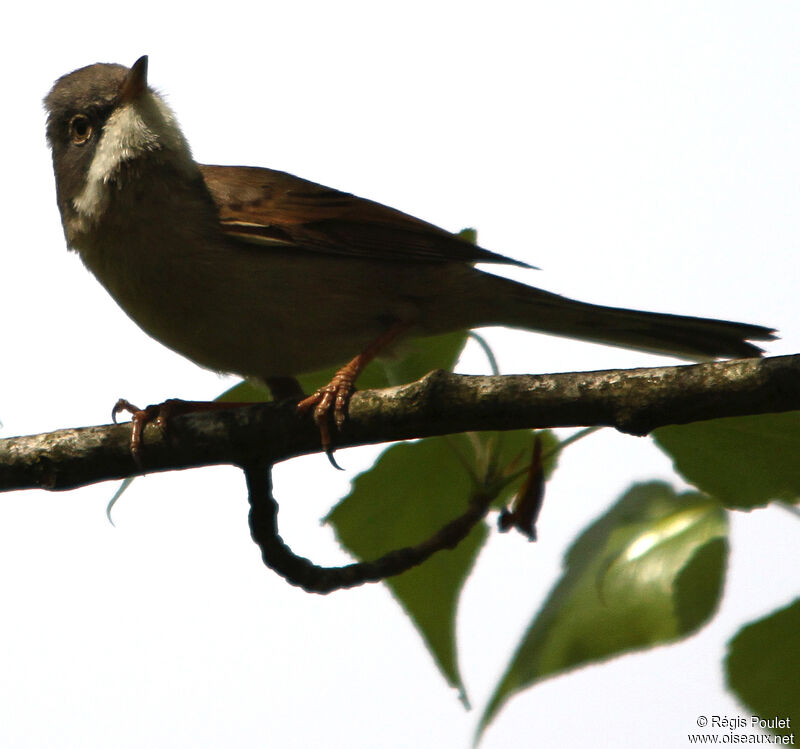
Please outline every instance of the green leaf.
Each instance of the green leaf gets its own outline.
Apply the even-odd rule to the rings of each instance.
[[[520,691],[544,679],[587,664],[675,640],[698,628],[711,616],[719,601],[727,554],[727,519],[724,511],[714,499],[695,493],[677,495],[669,485],[656,482],[634,486],[603,516],[596,521],[576,540],[566,557],[563,576],[528,629],[492,697],[478,726],[478,738],[508,699]]]
[[[460,443],[456,449],[467,455],[469,447],[464,434],[396,445],[384,452],[370,471],[361,474],[354,481],[351,493],[334,508],[325,520],[333,524],[339,542],[359,559],[374,559],[391,550],[419,543],[465,510],[473,488],[470,477],[454,451],[452,443]],[[486,523],[479,523],[455,549],[438,552],[423,565],[385,581],[421,633],[433,657],[449,684],[459,690],[462,700],[466,700],[465,688],[458,667],[455,642],[455,614],[460,590],[488,533]]]
[[[742,628],[730,642],[725,666],[728,685],[743,703],[762,719],[768,721],[764,727],[781,736],[787,736],[796,731],[800,717],[800,623],[800,598],[786,607]],[[790,722],[781,724],[781,718]]]
[[[719,537],[709,541],[697,549],[689,559],[684,568],[678,573],[675,582],[674,601],[678,633],[688,633],[700,628],[713,614],[719,602],[720,588],[724,576],[728,553],[727,537]]]
[[[384,367],[385,375],[390,385],[405,384],[417,380],[426,374],[436,369],[452,370],[457,362],[467,338],[466,330],[419,339],[413,339],[403,345],[401,356],[379,360]],[[359,377],[359,386],[362,386]]]
[[[444,438],[393,447],[383,454],[373,469],[356,478],[352,492],[326,518],[333,523],[340,541],[359,559],[372,559],[392,549],[419,543],[465,510],[471,489],[470,477]],[[466,698],[456,659],[454,627],[456,603],[462,584],[487,533],[486,524],[479,524],[454,551],[438,554],[421,567],[391,581],[390,586],[419,628],[447,679]],[[363,389],[387,387],[391,384],[414,381],[434,369],[453,369],[466,340],[466,331],[413,340],[405,346],[402,359],[381,359],[371,362],[358,379],[358,386]],[[229,401],[262,401],[268,399],[268,391],[244,381],[229,390],[218,399]],[[330,368],[298,377],[304,392],[311,393],[330,382],[337,368]],[[421,490],[420,475],[428,475]],[[461,451],[469,452],[466,443]]]
[[[271,393],[267,388],[250,381],[245,380],[230,388],[215,398],[216,401],[235,403],[258,403],[272,400]]]
[[[391,550],[420,543],[464,511],[476,487],[496,497],[494,504],[506,502],[523,481],[532,448],[532,431],[520,430],[501,433],[460,434],[395,445],[384,452],[374,466],[354,480],[352,491],[331,512],[325,520],[332,523],[341,544],[358,559],[373,559]],[[487,536],[487,525],[481,522],[455,550],[441,551],[422,565],[402,575],[388,579],[386,583],[419,631],[448,684],[456,688],[466,704],[465,688],[459,672],[455,636],[455,620],[459,593]],[[557,439],[551,432],[541,432],[545,450],[545,471],[548,476],[555,466]]]
[[[497,508],[506,506],[516,493],[527,475],[532,455],[533,439],[534,432],[529,430],[466,433],[466,437],[470,441],[474,455],[474,471],[484,487],[488,487],[490,493],[496,495],[492,505]],[[538,435],[542,441],[544,474],[546,479],[550,478],[557,465],[560,441],[552,430],[539,430]]]
[[[471,227],[467,227],[458,232],[457,235],[460,238],[473,244],[477,244],[477,230]]]
[[[749,509],[779,499],[795,502],[800,495],[800,461],[796,458],[800,453],[800,412],[734,417],[659,428],[654,433],[655,442],[673,458],[675,468],[687,481],[732,508]]]

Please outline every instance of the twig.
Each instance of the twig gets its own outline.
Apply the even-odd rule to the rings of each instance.
[[[277,525],[278,506],[272,495],[271,478],[271,466],[262,461],[243,467],[247,481],[250,506],[249,519],[252,537],[261,550],[264,563],[292,584],[310,592],[325,594],[334,591],[353,587],[369,582],[376,582],[401,573],[421,564],[438,551],[454,548],[488,512],[492,497],[488,495],[473,495],[466,511],[417,545],[394,550],[374,560],[355,563],[339,567],[322,567],[301,556],[295,554],[279,535]]]

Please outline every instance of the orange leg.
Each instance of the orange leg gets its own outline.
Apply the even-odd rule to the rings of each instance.
[[[144,409],[139,408],[124,399],[119,399],[112,410],[112,420],[116,423],[118,413],[127,412],[132,415],[132,426],[130,446],[132,456],[138,467],[142,468],[141,456],[143,431],[146,425],[152,422],[162,429],[166,429],[170,418],[177,415],[207,411],[229,409],[253,404],[244,402],[202,401],[186,401],[178,399],[169,399],[160,404],[151,405]]]
[[[384,333],[367,346],[365,350],[336,372],[331,382],[297,404],[298,410],[303,413],[313,408],[313,416],[320,432],[322,446],[334,466],[338,467],[332,457],[330,421],[331,411],[335,425],[339,430],[343,426],[347,413],[347,408],[356,380],[365,367],[409,327],[409,323],[395,323]],[[162,429],[166,428],[169,418],[176,415],[196,412],[234,408],[253,404],[217,401],[209,402],[187,401],[173,399],[141,409],[124,399],[119,399],[111,413],[115,424],[118,413],[127,412],[132,415],[132,427],[130,449],[135,462],[141,468],[142,437],[145,426],[152,422]],[[291,393],[302,392],[297,381],[291,378],[275,378],[266,381],[276,399]]]
[[[374,358],[388,347],[400,335],[408,329],[409,323],[396,323],[383,334],[368,345],[366,349],[336,372],[329,384],[319,389],[312,395],[300,401],[297,406],[300,412],[305,413],[313,407],[313,418],[319,429],[323,448],[332,463],[336,465],[332,458],[330,422],[331,411],[336,428],[341,429],[346,419],[348,403],[354,389],[355,382],[362,371]]]

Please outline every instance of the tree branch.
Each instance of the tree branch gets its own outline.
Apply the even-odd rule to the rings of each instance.
[[[634,435],[645,435],[660,426],[731,416],[800,410],[800,355],[658,368],[540,375],[468,376],[436,371],[410,385],[353,394],[349,419],[338,439],[337,448],[467,431],[606,425]],[[166,433],[151,424],[145,431],[142,461],[145,471],[152,472],[219,464],[249,465],[255,462],[271,463],[320,450],[319,435],[310,417],[299,417],[291,402],[174,417]],[[117,479],[142,473],[130,455],[130,424],[59,430],[45,434],[0,440],[0,491],[28,488],[69,489],[104,480]]]
[[[470,498],[466,511],[442,527],[432,535],[416,545],[392,550],[378,558],[336,567],[324,567],[294,553],[279,535],[277,524],[278,506],[271,493],[271,466],[262,462],[243,467],[247,482],[250,507],[249,520],[252,538],[261,550],[264,564],[279,574],[288,582],[308,592],[324,594],[361,585],[368,582],[377,582],[402,573],[421,564],[438,551],[455,548],[487,513],[494,495],[476,490]]]

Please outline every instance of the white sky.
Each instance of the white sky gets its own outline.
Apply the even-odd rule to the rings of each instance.
[[[420,3],[232,3],[176,11],[167,3],[108,4],[88,0],[80,5],[17,4],[8,12],[2,49],[4,174],[0,197],[8,235],[0,259],[4,360],[0,382],[0,437],[108,421],[111,405],[122,395],[138,403],[213,397],[230,383],[153,343],[132,324],[63,244],[40,103],[56,76],[96,61],[129,63],[149,53],[151,83],[167,95],[200,162],[272,166],[396,206],[447,228],[478,227],[482,245],[542,267],[516,276],[554,291],[597,302],[773,324],[783,335],[769,353],[800,351],[797,299],[800,234],[800,6],[792,2]],[[549,491],[535,546],[512,536],[493,537],[463,595],[459,629],[463,672],[476,711],[468,715],[439,676],[411,625],[380,585],[319,598],[295,590],[264,568],[248,533],[243,479],[232,467],[153,476],[137,481],[115,510],[116,529],[104,519],[111,483],[59,495],[28,491],[0,497],[0,745],[6,747],[466,747],[482,707],[531,615],[554,583],[566,545],[634,480],[671,477],[669,462],[647,441],[608,433],[570,449]],[[483,747],[684,746],[699,714],[747,715],[722,689],[720,658],[739,625],[783,605],[797,594],[797,521],[775,508],[733,518],[733,556],[723,608],[711,625],[689,641],[555,679],[513,700],[486,735]],[[346,474],[333,471],[321,455],[296,461],[275,472],[282,534],[297,551],[327,564],[347,561],[319,520],[376,451],[340,452]],[[664,359],[528,334],[493,331],[490,338],[505,372],[559,371],[668,363]],[[463,369],[480,372],[484,361],[473,351]]]

